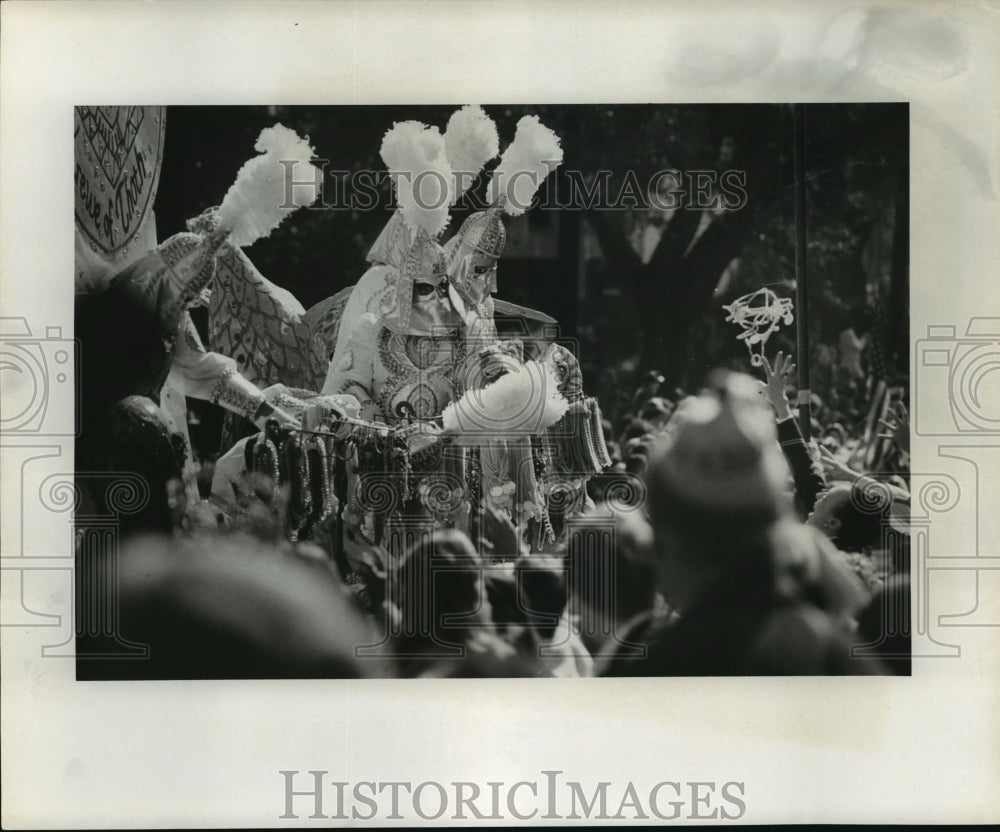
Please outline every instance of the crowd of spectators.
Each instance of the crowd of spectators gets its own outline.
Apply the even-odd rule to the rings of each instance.
[[[508,520],[492,511],[478,524],[480,540],[446,528],[420,538],[398,559],[372,549],[358,573],[345,577],[316,543],[288,541],[266,509],[222,531],[207,502],[189,511],[183,538],[132,537],[120,553],[121,630],[130,641],[150,645],[149,661],[115,664],[114,673],[151,678],[226,677],[341,677],[860,674],[909,673],[908,424],[902,401],[876,409],[860,407],[856,390],[811,403],[810,440],[804,439],[797,412],[792,359],[780,353],[762,366],[763,378],[719,370],[696,393],[665,389],[656,371],[643,376],[625,413],[603,425],[614,464],[590,482],[588,508],[568,521],[564,539],[543,554],[523,551]],[[877,457],[877,473],[858,466]],[[105,673],[97,662],[83,675]]]

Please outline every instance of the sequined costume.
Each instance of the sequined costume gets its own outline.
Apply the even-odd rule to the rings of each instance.
[[[141,423],[162,426],[162,441],[184,449],[168,479],[187,480],[191,486],[190,455],[182,432],[178,443],[176,423],[166,418],[158,403],[167,382],[182,395],[206,399],[248,418],[261,419],[275,413],[258,388],[240,375],[233,360],[204,349],[186,308],[211,278],[213,245],[226,234],[221,231],[207,242],[192,234],[177,234],[113,277],[101,291],[76,294],[75,335],[81,346],[79,389],[87,394],[80,397],[81,432],[77,445],[77,470],[135,470],[142,460],[129,461],[118,448],[128,431],[126,415],[132,410]],[[152,443],[147,452],[166,458]]]
[[[290,424],[295,421],[266,402],[259,388],[240,373],[235,360],[204,348],[187,310],[204,300],[204,291],[214,276],[216,252],[228,243],[237,248],[269,234],[290,212],[316,199],[316,190],[289,201],[273,188],[289,160],[307,165],[313,149],[292,131],[277,124],[262,131],[254,147],[261,154],[245,163],[220,206],[218,222],[202,234],[178,233],[155,248],[155,223],[150,207],[155,196],[158,167],[149,188],[142,217],[135,218],[136,231],[113,257],[101,257],[97,246],[80,244],[95,231],[86,224],[94,206],[87,199],[87,177],[77,164],[76,334],[81,346],[79,382],[81,409],[78,462],[91,466],[109,465],[108,456],[121,433],[108,414],[120,411],[119,402],[130,401],[137,419],[148,420],[148,407],[157,409],[156,423],[181,436],[185,450],[177,477],[184,480],[189,502],[199,499],[187,430],[186,396],[209,400],[242,417],[263,421],[271,417]],[[142,108],[101,108],[100,113],[78,114],[77,140],[91,127],[114,119],[138,130],[145,118]],[[102,155],[101,166],[93,169],[109,172]],[[162,123],[158,115],[151,122],[160,126],[162,142]]]
[[[366,313],[360,318],[351,335],[348,348],[339,366],[332,372],[324,389],[324,393],[355,395],[361,404],[361,418],[395,424],[406,418],[428,420],[437,417],[462,389],[457,375],[466,357],[465,343],[460,327],[453,327],[451,332],[432,335],[424,335],[394,332],[372,313]]]
[[[323,391],[354,394],[361,402],[363,417],[396,425],[408,418],[436,420],[448,405],[468,392],[483,389],[506,372],[517,372],[524,359],[520,342],[500,340],[494,320],[497,264],[507,238],[502,216],[524,212],[536,186],[562,157],[557,138],[533,117],[519,123],[518,134],[494,174],[495,203],[490,209],[471,214],[444,248],[445,273],[439,275],[426,257],[422,269],[412,269],[414,245],[400,259],[403,241],[412,239],[399,211],[389,223],[369,257],[375,264],[352,291],[337,330],[335,354]],[[459,447],[438,442],[439,459],[431,460],[426,451],[420,467],[408,461],[407,482],[416,479],[418,496],[438,467],[445,476],[437,492],[444,495],[439,506],[424,506],[437,523],[461,523],[464,515],[485,507],[510,517],[521,533],[522,541],[536,550],[552,543],[560,533],[564,516],[584,508],[586,478],[610,464],[604,443],[597,401],[585,398],[576,357],[559,345],[547,344],[540,357],[569,405],[562,419],[536,436],[526,435],[507,421],[499,431],[450,437]],[[385,471],[380,458],[358,459],[362,479]],[[514,183],[527,179],[534,182],[529,194]],[[416,322],[423,303],[435,312]],[[422,282],[428,287],[422,296],[410,291]],[[356,511],[353,518],[360,523],[363,512]],[[518,176],[525,169],[536,176]],[[515,314],[531,313],[518,307]]]

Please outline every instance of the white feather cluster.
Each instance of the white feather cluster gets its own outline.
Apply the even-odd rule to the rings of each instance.
[[[218,225],[230,231],[229,241],[236,246],[248,246],[258,239],[268,236],[286,217],[298,208],[312,204],[318,196],[321,177],[319,169],[310,164],[314,151],[307,139],[303,139],[294,131],[279,124],[263,129],[254,147],[261,155],[251,159],[242,166],[234,183],[227,193],[219,209]],[[289,182],[303,183],[292,186]]]
[[[541,124],[537,116],[526,115],[520,119],[517,125],[514,139],[504,152],[490,182],[489,201],[495,205],[502,195],[506,198],[504,211],[512,216],[521,215],[528,209],[537,190],[545,179],[564,160],[559,138],[552,130]]]
[[[413,230],[423,229],[433,238],[448,225],[450,207],[453,201],[454,186],[443,137],[437,128],[428,126],[416,121],[396,122],[383,138],[380,154],[395,182],[397,202],[405,223]]]
[[[558,382],[550,366],[534,361],[529,361],[515,368],[484,388],[467,391],[459,400],[448,405],[441,416],[445,430],[466,437],[505,437],[537,434],[558,421],[568,409],[568,403],[558,390]]]
[[[499,153],[499,137],[495,123],[479,105],[467,105],[453,113],[449,119],[444,136],[447,158],[457,180],[453,199],[457,200],[473,183],[485,164]]]

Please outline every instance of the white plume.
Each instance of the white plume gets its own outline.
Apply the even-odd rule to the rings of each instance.
[[[453,113],[449,119],[444,136],[447,157],[456,179],[454,201],[458,199],[473,183],[485,164],[499,153],[499,137],[495,123],[479,105],[467,105]]]
[[[428,126],[416,121],[396,122],[385,134],[381,145],[380,154],[394,180],[398,205],[404,221],[411,230],[424,229],[432,238],[440,233],[448,224],[454,189],[451,168],[447,159],[444,139],[437,128]]]
[[[489,199],[493,205],[503,196],[506,200],[504,207],[505,212],[513,216],[521,215],[528,209],[537,190],[548,175],[562,162],[563,154],[559,138],[552,130],[541,124],[537,116],[526,115],[519,120],[514,139],[504,152],[490,182]]]
[[[568,409],[568,403],[558,390],[558,383],[551,367],[536,361],[529,361],[512,369],[484,388],[467,391],[459,400],[448,405],[442,415],[444,430],[465,436],[484,436],[488,437],[537,434],[558,421]]]
[[[314,151],[307,139],[300,138],[296,132],[279,124],[262,130],[254,147],[261,154],[247,161],[241,168],[234,183],[227,193],[219,209],[218,226],[230,230],[229,241],[236,246],[248,246],[258,239],[266,237],[291,213],[301,207],[312,204],[318,196],[322,172],[310,163]]]

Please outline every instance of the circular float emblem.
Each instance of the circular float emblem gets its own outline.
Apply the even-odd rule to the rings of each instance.
[[[76,107],[74,128],[75,156],[74,184],[76,225],[93,250],[113,259],[129,244],[141,227],[155,199],[161,162],[165,121],[165,108],[135,106],[113,107]]]

